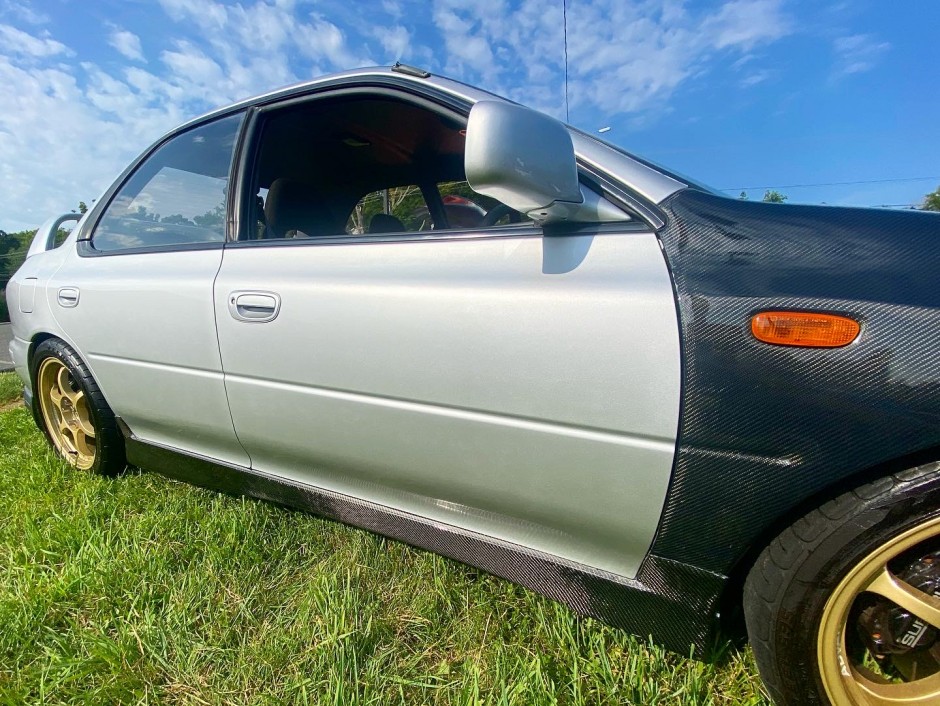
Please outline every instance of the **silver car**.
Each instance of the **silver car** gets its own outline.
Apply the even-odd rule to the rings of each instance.
[[[80,469],[115,475],[131,464],[213,488],[300,507],[473,564],[684,653],[706,650],[717,630],[734,633],[742,615],[763,677],[778,704],[940,703],[940,244],[940,219],[933,215],[735,201],[540,114],[482,91],[405,66],[331,76],[241,102],[192,121],[159,140],[128,168],[57,248],[54,237],[67,216],[46,222],[7,290],[15,337],[10,349],[36,420],[60,455]]]

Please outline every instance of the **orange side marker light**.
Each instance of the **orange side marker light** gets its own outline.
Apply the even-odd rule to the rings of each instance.
[[[818,312],[769,311],[756,314],[751,318],[751,331],[754,337],[762,342],[779,345],[818,348],[833,348],[847,345],[856,339],[860,331],[860,324],[855,320],[842,316]]]

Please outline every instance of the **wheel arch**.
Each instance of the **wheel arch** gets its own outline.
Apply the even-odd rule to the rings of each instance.
[[[785,529],[809,512],[855,488],[896,473],[940,460],[940,444],[899,456],[853,472],[831,483],[775,516],[754,539],[737,559],[728,574],[728,578],[719,601],[720,611],[719,629],[734,640],[744,638],[744,627],[742,605],[744,581],[755,564],[761,552]]]
[[[97,378],[88,363],[87,359],[78,349],[69,337],[65,336],[60,333],[53,333],[47,329],[43,329],[34,333],[29,340],[29,346],[27,350],[26,366],[29,379],[29,392],[28,401],[35,417],[37,411],[32,402],[35,398],[34,358],[36,350],[43,342],[51,340],[56,340],[60,341],[69,347],[91,372],[92,376],[97,382]],[[37,416],[37,423],[40,421]]]
[[[93,372],[82,355],[66,338],[42,330],[31,337],[27,355],[27,364],[31,389],[27,399],[33,418],[59,456],[75,464],[75,460],[66,453],[78,454],[75,458],[87,460],[87,464],[77,463],[78,467],[102,475],[112,476],[120,474],[126,467],[126,461],[123,432],[119,421],[101,389]],[[40,363],[35,360],[44,342],[49,344],[49,358],[55,358],[69,374],[69,385],[75,393],[79,392],[76,386],[81,388],[85,408],[84,413],[78,412],[78,398],[69,397],[73,400],[72,422],[64,424],[74,429],[79,426],[86,439],[82,445],[83,451],[77,448],[74,435],[70,453],[63,449],[60,436],[49,429],[43,403],[40,398],[45,394],[39,387],[39,373],[46,358]],[[89,444],[88,437],[93,438],[93,443]],[[75,420],[83,417],[85,422]],[[92,430],[86,431],[90,423]],[[87,450],[93,446],[93,451]]]
[[[64,342],[69,343],[65,339],[52,333],[45,331],[41,331],[32,336],[28,350],[27,357],[28,370],[32,379],[32,371],[34,354],[39,345],[45,341],[51,339],[56,338]]]

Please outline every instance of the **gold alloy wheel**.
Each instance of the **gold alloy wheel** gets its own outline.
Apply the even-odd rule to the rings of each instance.
[[[93,467],[96,457],[96,432],[89,410],[85,394],[75,381],[65,364],[55,357],[49,357],[41,363],[37,376],[39,398],[43,419],[56,448],[69,462],[81,469],[87,470]]]
[[[823,685],[832,703],[837,705],[872,706],[940,704],[940,646],[936,645],[929,650],[927,658],[933,662],[927,676],[906,681],[889,679],[854,659],[847,648],[847,632],[856,630],[852,609],[862,593],[885,599],[918,618],[920,634],[929,629],[940,630],[940,598],[921,591],[902,580],[888,567],[891,560],[923,543],[940,537],[940,516],[903,533],[883,545],[863,559],[839,584],[831,595],[824,608],[818,636],[817,655]]]

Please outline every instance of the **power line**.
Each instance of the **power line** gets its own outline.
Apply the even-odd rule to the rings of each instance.
[[[564,45],[564,87],[565,97],[566,123],[570,123],[569,110],[568,75],[568,58],[567,35],[567,7],[566,9],[567,0],[562,0],[563,8]]]
[[[928,177],[919,177],[853,181],[821,183],[792,184],[788,185],[764,186],[751,186],[727,188],[719,189],[722,191],[742,191],[762,189],[781,189],[802,188],[827,186],[855,185],[881,183],[908,182],[919,181],[940,180],[940,176],[932,176]]]

